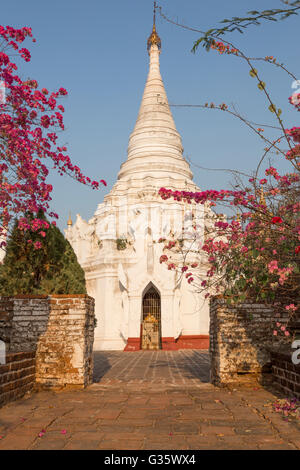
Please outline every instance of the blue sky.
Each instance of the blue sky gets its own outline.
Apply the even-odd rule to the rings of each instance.
[[[65,228],[69,209],[74,220],[77,213],[88,219],[115,182],[120,165],[126,158],[128,139],[136,120],[148,70],[148,57],[145,43],[151,31],[153,2],[149,0],[85,0],[53,0],[47,3],[36,0],[16,0],[1,7],[2,24],[18,27],[31,26],[37,43],[26,43],[32,54],[32,62],[20,65],[19,72],[25,78],[35,78],[41,87],[46,87],[52,91],[61,86],[67,88],[69,95],[61,101],[65,108],[65,132],[60,134],[61,144],[67,144],[72,161],[83,169],[85,174],[95,179],[106,179],[108,188],[93,191],[66,177],[51,174],[49,181],[54,185],[52,208],[60,215],[59,228]],[[274,124],[273,116],[268,110],[263,96],[250,76],[246,65],[234,56],[221,56],[215,52],[206,53],[202,48],[194,55],[190,51],[199,34],[181,29],[157,18],[157,28],[162,41],[161,70],[170,104],[199,104],[207,102],[234,104],[240,112],[256,122]],[[184,154],[191,159],[195,182],[203,189],[227,188],[232,178],[228,173],[205,170],[198,168],[228,168],[249,171],[256,165],[263,151],[264,144],[237,120],[217,111],[186,108],[172,108],[177,127],[183,138]],[[248,28],[247,33],[227,36],[248,54],[257,57],[272,55],[278,58],[300,79],[299,60],[299,16],[287,20]],[[282,7],[280,0],[217,0],[210,2],[195,0],[160,0],[159,3],[170,17],[193,27],[205,30],[217,25],[221,19],[244,15],[247,11]],[[297,125],[297,114],[290,109],[287,99],[293,91],[291,78],[275,68],[260,63],[259,68],[277,104],[282,108],[287,127]],[[274,165],[283,166],[275,158]]]

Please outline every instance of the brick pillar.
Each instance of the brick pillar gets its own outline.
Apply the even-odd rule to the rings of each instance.
[[[64,388],[83,388],[92,382],[93,368],[93,353],[92,355],[94,336],[94,299],[86,295],[53,295],[49,297],[49,317],[46,331],[40,336],[37,344],[36,365],[36,382],[38,387],[45,388],[59,389]]]
[[[8,351],[11,337],[12,320],[13,314],[13,301],[11,298],[5,297],[7,298],[1,298],[0,296],[0,340],[1,340],[6,343],[7,349]]]
[[[213,298],[210,302],[210,342],[209,346],[211,362],[211,381],[215,384],[246,381],[253,378],[259,378],[264,371],[271,368],[270,348],[276,344],[289,343],[290,339],[286,337],[276,337],[272,334],[276,321],[286,323],[288,317],[288,313],[278,313],[274,311],[274,307],[262,304],[250,303],[238,304],[234,306],[228,306],[223,298],[220,296]]]

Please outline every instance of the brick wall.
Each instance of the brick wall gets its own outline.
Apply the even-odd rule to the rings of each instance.
[[[6,354],[6,365],[0,365],[0,406],[1,406],[10,401],[20,398],[28,391],[33,389],[35,382],[35,352],[21,352],[13,354]]]
[[[289,349],[286,351],[271,351],[272,369],[273,383],[285,393],[289,396],[294,397],[300,398],[300,364],[297,365],[293,364],[291,357],[293,350]]]
[[[37,366],[36,381],[39,386],[50,388],[60,388],[65,387],[80,388],[85,386],[92,382],[93,368],[93,353],[92,355],[94,336],[94,299],[86,295],[68,296],[61,296],[55,295],[50,297],[49,304],[49,317],[46,331],[39,338],[37,350]]]
[[[269,348],[282,342],[286,343],[290,341],[287,337],[274,337],[273,332],[275,323],[287,320],[289,314],[280,314],[264,304],[247,303],[232,307],[228,307],[225,301],[220,297],[214,297],[210,303],[210,346],[211,368],[211,381],[216,384],[247,380],[253,377],[259,377],[264,370],[271,369],[271,358]]]
[[[94,337],[94,299],[86,295],[71,295],[29,296],[23,295],[21,296],[0,298],[0,339],[6,342],[8,353],[28,352],[36,351],[36,383],[40,388],[84,387],[92,381],[93,365],[92,353]]]
[[[9,347],[10,338],[11,334],[12,323],[13,309],[13,300],[9,298],[4,298],[4,299],[0,297],[0,340],[5,341],[3,342],[7,343],[7,347]]]
[[[11,353],[30,351],[36,350],[38,341],[41,334],[45,332],[47,328],[49,315],[49,301],[48,296],[30,296],[22,295],[13,297],[4,297],[0,298],[0,310],[2,313],[3,322],[0,315],[0,338],[5,335],[8,342],[8,349]],[[7,316],[6,322],[3,317],[5,312]]]

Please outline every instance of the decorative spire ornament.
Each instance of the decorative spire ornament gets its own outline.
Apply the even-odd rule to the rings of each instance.
[[[67,224],[69,227],[73,225],[73,223],[71,217],[71,212],[69,212],[69,217],[67,223]]]
[[[183,157],[183,150],[181,137],[176,127],[169,105],[164,85],[160,72],[160,52],[161,42],[156,31],[156,14],[157,5],[154,1],[153,31],[148,40],[149,70],[137,120],[129,139],[127,155],[127,159],[122,165],[117,179],[122,184],[130,179],[144,181],[146,175],[155,179],[161,177],[169,179],[173,182],[177,179],[184,180],[182,189],[187,188],[185,181],[190,185],[193,177],[189,164]],[[171,183],[164,180],[166,185]]]
[[[147,42],[147,47],[148,53],[150,50],[152,45],[155,45],[159,48],[157,49],[161,49],[161,40],[157,33],[156,28],[156,14],[157,4],[155,0],[154,2],[154,8],[153,23],[153,27],[152,32]]]
[[[261,188],[260,193],[260,198],[259,203],[262,205],[266,206],[266,203],[264,193],[263,188]]]

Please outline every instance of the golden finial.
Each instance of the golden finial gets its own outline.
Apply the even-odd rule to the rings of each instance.
[[[237,222],[240,222],[241,218],[241,216],[239,212],[237,212],[237,214],[236,218]]]
[[[67,222],[68,227],[69,226],[72,226],[73,224],[71,217],[71,212],[69,212],[69,218]]]
[[[153,22],[153,27],[152,32],[147,42],[147,50],[150,51],[152,45],[157,45],[158,49],[161,49],[161,40],[157,33],[156,28],[156,13],[157,5],[156,1],[154,1],[154,5]]]
[[[266,203],[264,193],[263,188],[261,188],[260,193],[260,198],[259,203],[262,205],[266,206]]]

